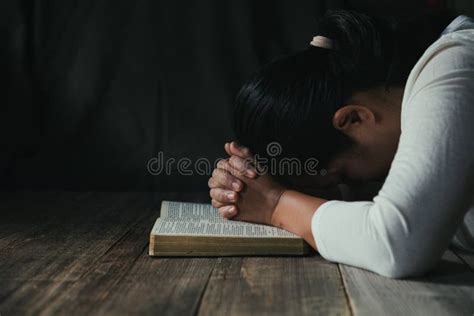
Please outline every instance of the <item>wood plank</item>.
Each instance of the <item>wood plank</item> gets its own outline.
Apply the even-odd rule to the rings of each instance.
[[[27,243],[31,240],[32,236],[39,236],[44,230],[46,225],[55,223],[67,224],[78,214],[84,218],[88,218],[87,213],[84,209],[77,213],[78,206],[73,203],[79,200],[82,204],[83,197],[90,194],[82,192],[36,192],[20,191],[18,192],[0,192],[0,252],[9,245],[13,247],[12,243],[17,242],[15,245],[20,249],[19,244],[26,241]],[[59,204],[68,204],[67,211],[57,206]],[[64,218],[57,219],[58,215],[60,215]],[[94,213],[101,213],[99,209]]]
[[[143,220],[134,224],[130,223],[126,233],[121,236],[113,245],[94,262],[88,266],[87,261],[80,262],[81,266],[85,266],[89,269],[66,290],[63,290],[61,294],[49,300],[47,305],[37,306],[39,310],[46,314],[67,314],[88,315],[95,314],[98,309],[115,289],[125,275],[134,264],[138,257],[146,252],[148,225],[144,225]],[[143,215],[147,210],[139,210]],[[151,217],[149,212],[144,217]]]
[[[86,261],[90,264],[111,247],[128,229],[129,223],[118,223],[103,222],[103,218],[110,212],[118,213],[123,209],[123,205],[128,205],[138,198],[134,195],[129,195],[120,199],[114,196],[109,196],[122,206],[107,209],[100,203],[96,203],[96,199],[87,203],[83,203],[81,208],[74,210],[79,214],[83,213],[80,218],[87,221],[81,223],[78,219],[75,223],[59,220],[43,220],[33,225],[26,223],[21,227],[17,225],[18,230],[13,241],[3,248],[0,263],[0,279],[46,280],[50,279],[73,280],[78,278],[84,273],[81,261]],[[69,217],[75,217],[72,213]]]
[[[181,258],[150,258],[147,253],[150,231],[158,215],[158,211],[162,198],[155,195],[151,202],[151,210],[141,221],[136,223],[128,235],[115,246],[101,261],[111,262],[113,269],[107,270],[106,276],[98,275],[93,271],[69,290],[65,298],[57,301],[52,308],[46,310],[52,313],[59,312],[64,313],[124,315],[137,314],[180,315],[195,315],[216,259],[202,258],[185,259]],[[202,201],[203,196],[195,194],[183,194],[169,193],[163,199],[190,201]],[[97,264],[97,269],[104,270],[103,264]]]
[[[142,221],[131,227],[127,235],[122,238],[114,247],[109,250],[91,270],[53,301],[49,301],[48,305],[44,307],[43,312],[47,314],[109,315],[152,314],[160,313],[160,315],[193,314],[198,305],[213,266],[213,259],[195,259],[187,260],[178,258],[157,260],[148,256],[148,236],[152,226],[158,214],[154,211]]]
[[[354,315],[463,315],[471,315],[474,310],[474,273],[451,252],[447,250],[438,266],[428,275],[421,278],[398,280],[385,278],[376,274],[360,269],[340,264],[343,278]]]
[[[272,315],[276,314],[283,315],[349,315],[350,311],[345,295],[339,271],[337,265],[325,261],[318,256],[310,257],[268,257],[246,258],[219,258],[211,276],[199,310],[199,315]]]
[[[47,226],[41,234],[29,232],[33,239],[23,238],[21,244],[12,245],[9,253],[13,257],[8,260],[0,260],[0,280],[2,284],[0,291],[0,310],[6,314],[75,314],[79,315],[110,314],[129,314],[138,308],[143,313],[155,313],[161,309],[173,313],[177,311],[190,312],[197,307],[212,269],[214,261],[209,259],[177,260],[168,259],[154,260],[147,255],[149,233],[158,213],[161,196],[156,194],[139,194],[138,198],[130,198],[131,194],[125,194],[125,198],[112,194],[99,195],[77,204],[79,208],[72,211],[70,215],[73,219],[69,220],[49,209],[47,217],[40,216],[37,220],[43,221]],[[68,209],[68,203],[51,203],[46,200],[38,204],[54,204],[53,209]],[[161,296],[156,294],[157,284],[169,284],[167,292],[160,288]],[[27,254],[22,255],[17,249],[21,245]],[[37,260],[31,260],[27,253],[36,254]],[[82,210],[86,218],[76,214]],[[20,267],[23,262],[26,268]],[[183,301],[183,296],[189,299]],[[167,198],[174,198],[168,194]]]
[[[74,210],[74,201],[60,202],[61,198],[66,196],[68,201],[70,195],[60,195],[53,201],[44,200],[43,204],[29,205],[34,211],[40,208],[50,208],[46,213],[50,216],[38,215],[39,223],[33,225],[27,220],[22,230],[18,231],[23,235],[3,249],[0,258],[0,310],[7,314],[37,314],[51,302],[60,297],[70,289],[74,281],[79,280],[91,270],[94,265],[99,263],[99,259],[106,253],[128,232],[130,223],[125,222],[119,223],[104,221],[104,217],[108,217],[112,213],[128,212],[131,222],[142,215],[138,212],[130,212],[131,204],[139,202],[137,194],[117,195],[113,194],[97,195],[87,201],[81,201]],[[19,217],[12,217],[11,221],[16,222],[31,211],[19,209],[9,214],[15,214]],[[64,215],[68,210],[73,210],[69,215]],[[68,216],[73,220],[68,220],[63,216]]]
[[[199,305],[215,263],[217,259],[213,258],[153,258],[143,253],[103,305],[97,310],[97,314],[114,315],[195,315]]]

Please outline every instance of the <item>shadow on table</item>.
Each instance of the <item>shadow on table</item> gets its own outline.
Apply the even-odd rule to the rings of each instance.
[[[429,273],[422,277],[413,280],[428,283],[432,283],[448,285],[474,286],[474,273],[468,265],[464,263],[458,258],[453,254],[450,257],[444,256],[436,266]]]

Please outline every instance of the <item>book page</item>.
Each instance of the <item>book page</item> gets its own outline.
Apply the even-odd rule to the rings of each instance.
[[[218,210],[214,208],[209,204],[188,203],[178,202],[163,201],[161,210],[162,214],[155,224],[152,230],[153,235],[207,236],[236,237],[260,237],[267,238],[271,237],[286,238],[296,238],[301,238],[285,230],[270,226],[230,220],[224,219],[218,214]]]
[[[163,219],[185,220],[196,219],[213,219],[220,218],[218,210],[214,208],[209,204],[195,203],[185,202],[167,201],[163,201],[161,205],[161,210],[160,217]]]

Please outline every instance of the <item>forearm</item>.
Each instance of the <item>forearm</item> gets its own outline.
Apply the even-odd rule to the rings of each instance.
[[[273,214],[271,225],[282,228],[295,234],[301,237],[317,251],[317,246],[312,233],[311,224],[312,218],[317,210],[326,200],[318,198],[295,191],[287,190],[282,194]]]

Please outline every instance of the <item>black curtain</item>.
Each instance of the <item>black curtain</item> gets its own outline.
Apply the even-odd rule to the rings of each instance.
[[[351,4],[335,0],[320,1],[250,0],[231,1],[213,0],[166,1],[150,0],[61,0],[13,1],[3,0],[0,6],[0,41],[0,75],[2,79],[0,128],[1,132],[0,183],[5,188],[51,188],[97,190],[206,190],[207,175],[197,175],[193,167],[200,157],[211,161],[224,156],[223,142],[232,139],[230,117],[234,96],[242,83],[260,65],[281,55],[306,47],[315,32],[315,20],[328,9],[345,8]],[[159,157],[171,164],[171,174],[151,175],[146,164],[153,157]],[[187,157],[192,175],[180,175],[177,171],[177,160]],[[417,8],[419,3],[405,1],[403,7]],[[200,172],[205,172],[205,164],[201,164]],[[353,1],[352,6],[363,5]]]

